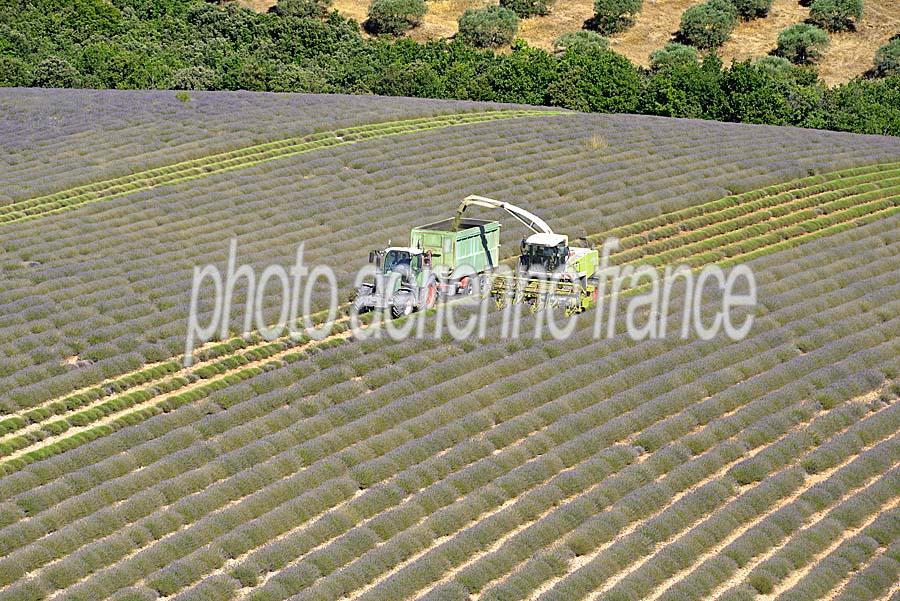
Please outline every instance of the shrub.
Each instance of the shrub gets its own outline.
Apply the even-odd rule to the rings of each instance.
[[[888,43],[878,49],[875,55],[874,62],[874,74],[879,77],[885,77],[900,74],[900,34],[892,38]]]
[[[811,3],[809,22],[831,31],[855,30],[856,23],[862,18],[863,8],[862,0],[815,0]]]
[[[711,49],[720,46],[728,39],[736,24],[737,18],[737,12],[732,4],[726,0],[709,0],[708,2],[688,8],[682,15],[679,34],[686,43],[701,49]]]
[[[399,35],[420,24],[422,18],[427,11],[424,0],[373,0],[368,10],[367,19],[364,24],[367,30],[376,34],[382,34]]]
[[[519,18],[526,18],[538,15],[542,16],[549,14],[556,0],[500,0],[500,6],[506,8],[513,10]]]
[[[764,17],[769,13],[773,0],[730,0],[739,16],[745,19],[752,19]]]
[[[555,40],[553,44],[553,48],[555,52],[560,54],[570,49],[574,51],[584,51],[592,48],[607,49],[609,41],[604,37],[593,31],[582,30],[575,32],[571,32],[564,34]]]
[[[269,10],[280,15],[287,16],[314,18],[322,18],[327,16],[332,7],[332,0],[278,0],[277,4]]]
[[[817,26],[805,23],[799,23],[791,26],[783,30],[778,37],[776,54],[796,64],[806,64],[817,61],[821,56],[822,52],[827,46],[829,42],[829,37],[827,32]]]
[[[755,571],[747,579],[748,584],[754,588],[759,594],[769,594],[774,590],[775,582],[775,577],[768,573],[763,571]]]
[[[591,26],[601,33],[608,34],[620,32],[632,26],[642,7],[643,0],[594,0],[594,15],[591,21]]]
[[[499,6],[490,6],[483,9],[467,9],[458,19],[459,32],[457,37],[463,41],[473,46],[486,48],[509,45],[513,40],[518,29],[518,17],[513,10]]]
[[[52,56],[45,59],[38,64],[34,71],[31,86],[36,87],[54,88],[52,87],[67,88],[77,87],[81,81],[81,76],[77,69],[66,60],[55,56]]]
[[[768,55],[753,61],[753,64],[762,71],[775,76],[789,75],[795,67],[789,60],[780,56]]]
[[[699,55],[697,51],[694,47],[678,43],[668,43],[662,48],[652,52],[650,58],[650,66],[652,70],[656,71],[677,66],[697,63],[699,59]]]

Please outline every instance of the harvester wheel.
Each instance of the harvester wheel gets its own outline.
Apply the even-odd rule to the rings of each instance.
[[[492,288],[486,288],[488,292],[494,299],[497,309],[501,310],[505,308],[509,299],[508,298],[508,292],[504,282],[502,280],[494,281]]]

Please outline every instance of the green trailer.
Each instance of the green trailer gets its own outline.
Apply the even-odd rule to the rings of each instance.
[[[389,309],[394,317],[411,314],[415,310],[432,308],[439,297],[472,293],[477,276],[492,271],[499,259],[500,245],[500,222],[475,219],[463,219],[457,223],[452,218],[411,229],[409,247],[390,247],[382,251],[372,251],[368,259],[377,267],[373,281],[363,283],[356,292],[352,307],[359,312],[374,309]]]
[[[499,258],[500,236],[500,222],[477,219],[463,219],[456,230],[453,226],[453,219],[446,219],[438,222],[415,228],[411,232],[409,246],[422,249],[424,253],[431,255],[432,269],[438,276],[441,284],[446,286],[448,294],[454,294],[463,289],[469,280],[466,276],[454,278],[452,274],[460,272],[462,267],[471,274],[481,274],[493,270]]]

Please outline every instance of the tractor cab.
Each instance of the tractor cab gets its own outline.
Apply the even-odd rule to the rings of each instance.
[[[428,266],[428,257],[421,249],[409,247],[390,247],[383,251],[370,253],[370,262],[375,264],[379,272],[383,275],[389,276],[393,274],[399,275],[402,281],[409,282],[416,280],[418,275]]]
[[[393,318],[406,315],[420,308],[432,308],[437,300],[438,284],[436,277],[432,272],[432,253],[415,247],[389,247],[382,251],[373,251],[369,253],[369,262],[376,266],[374,280],[361,284],[352,300],[355,311],[360,312],[374,308],[379,309],[390,307]]]

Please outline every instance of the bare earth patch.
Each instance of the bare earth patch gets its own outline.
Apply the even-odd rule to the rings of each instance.
[[[611,49],[629,58],[633,63],[644,66],[648,66],[650,53],[671,41],[679,28],[682,13],[690,6],[701,3],[700,0],[645,0],[642,11],[638,15],[635,25],[623,33],[611,37]]]
[[[831,34],[831,43],[819,66],[821,78],[831,87],[861,75],[871,68],[874,54],[894,33],[900,33],[900,4],[895,0],[866,0],[864,16],[856,31]],[[638,65],[648,66],[650,53],[671,40],[679,26],[681,15],[685,9],[702,0],[645,0],[643,9],[633,27],[627,31],[611,37],[611,48]],[[808,8],[803,7],[795,0],[775,0],[769,17],[739,24],[732,36],[719,52],[727,66],[731,61],[763,56],[775,48],[778,33],[790,25],[804,21],[808,16]],[[593,0],[559,0],[552,14],[520,21],[519,36],[533,46],[550,50],[554,40],[564,33],[580,30],[593,13]],[[422,24],[408,35],[415,40],[424,41],[452,37],[457,32],[457,20],[466,8],[496,4],[495,0],[429,0],[427,13]],[[334,8],[344,15],[361,23],[366,17],[369,0],[334,0]],[[262,13],[274,4],[275,0],[238,0],[244,6]]]
[[[733,59],[739,61],[766,55],[776,47],[778,34],[784,29],[792,25],[803,22],[809,16],[809,9],[800,5],[796,0],[775,0],[769,14],[766,18],[740,22],[729,40],[722,48],[720,54],[727,65]]]

